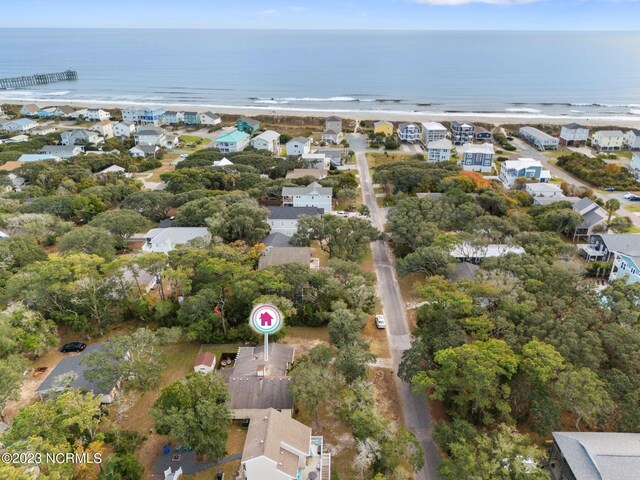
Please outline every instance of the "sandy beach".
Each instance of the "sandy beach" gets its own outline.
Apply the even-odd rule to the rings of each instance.
[[[593,127],[604,126],[627,128],[640,128],[640,116],[629,115],[598,117],[591,117],[564,115],[560,116],[526,113],[520,114],[512,113],[434,112],[402,111],[396,110],[358,110],[319,108],[296,108],[270,105],[266,106],[231,106],[207,104],[203,105],[155,103],[120,103],[116,102],[63,100],[55,102],[48,100],[22,101],[1,100],[0,102],[22,105],[28,103],[36,103],[40,106],[53,106],[67,104],[77,107],[116,109],[134,106],[162,107],[167,110],[204,112],[211,111],[215,113],[244,116],[276,116],[321,117],[337,115],[346,119],[359,121],[368,120],[374,121],[382,119],[396,122],[455,121],[475,122],[496,125],[542,124],[561,125],[574,122]]]

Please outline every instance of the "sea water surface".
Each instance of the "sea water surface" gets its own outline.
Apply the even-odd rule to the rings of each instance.
[[[92,29],[0,29],[0,78],[73,69],[78,71],[79,80],[14,90],[0,90],[0,100],[43,101],[62,103],[83,101],[140,104],[175,104],[207,106],[238,106],[339,111],[370,110],[445,113],[469,112],[515,116],[569,116],[573,117],[640,116],[640,32],[335,31]]]

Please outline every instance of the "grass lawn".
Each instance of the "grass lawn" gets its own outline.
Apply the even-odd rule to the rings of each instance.
[[[546,151],[545,150],[544,155],[550,158],[554,158],[556,159],[561,156],[573,153],[572,151],[566,149],[560,148],[560,149],[553,151],[555,150]]]
[[[211,139],[198,136],[194,135],[183,135],[179,137],[180,141],[186,144],[181,148],[188,151],[195,151],[203,148],[210,143],[211,143]],[[186,145],[190,143],[196,144],[193,148]],[[198,144],[198,140],[200,143]]]
[[[636,205],[629,205],[625,206],[625,209],[632,212],[640,213],[640,204]]]
[[[628,233],[640,233],[640,227],[632,226]]]
[[[367,153],[366,157],[370,168],[375,168],[381,165],[398,162],[405,161],[415,160],[415,153],[400,153],[394,152],[392,153],[386,152],[384,153]]]

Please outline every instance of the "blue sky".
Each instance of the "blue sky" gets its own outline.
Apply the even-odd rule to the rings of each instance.
[[[0,27],[40,27],[187,28],[271,28],[372,29],[458,29],[490,30],[494,29],[565,30],[640,30],[640,0],[235,0],[111,0],[103,3],[83,0],[0,0]]]

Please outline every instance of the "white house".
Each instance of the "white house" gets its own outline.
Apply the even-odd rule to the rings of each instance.
[[[589,237],[593,232],[595,228],[604,223],[607,217],[607,213],[606,210],[590,199],[586,197],[581,199],[573,205],[573,210],[582,216],[583,223],[576,228],[573,235],[574,241],[581,237]]]
[[[519,135],[537,149],[542,151],[549,150],[557,150],[560,143],[558,139],[536,128],[529,126],[524,126],[519,129]]]
[[[533,197],[538,197],[557,198],[561,199],[564,195],[562,189],[555,184],[547,183],[543,183],[527,183],[525,186],[525,191]]]
[[[160,149],[157,145],[145,145],[141,144],[133,147],[129,149],[129,153],[133,156],[139,158],[154,157],[159,153]]]
[[[420,141],[421,135],[420,127],[416,124],[412,123],[400,123],[397,132],[398,138],[401,142],[414,143]]]
[[[422,124],[422,140],[425,145],[427,145],[431,142],[442,140],[446,138],[447,130],[441,123],[437,122],[426,122]]]
[[[19,157],[18,162],[25,163],[40,161],[45,161],[52,160],[57,162],[61,160],[61,158],[57,156],[48,154],[23,154]]]
[[[511,188],[517,179],[521,177],[530,180],[536,179],[540,182],[548,182],[551,177],[550,171],[543,169],[541,161],[530,158],[520,158],[516,160],[508,160],[503,163],[500,172],[500,177],[506,188]]]
[[[640,283],[640,248],[634,252],[629,253],[615,252],[614,258],[609,280],[610,282],[619,279],[624,279],[627,284]]]
[[[61,141],[62,145],[68,146],[72,146],[78,143],[82,142],[86,142],[95,145],[101,144],[104,140],[97,132],[83,129],[75,129],[61,132]]]
[[[134,137],[136,145],[156,145],[162,147],[166,146],[167,142],[167,135],[165,131],[159,128],[153,127],[142,127],[138,129]]]
[[[211,372],[215,370],[216,362],[216,357],[212,352],[202,352],[198,354],[194,367],[194,371],[197,372],[206,374]]]
[[[455,246],[454,250],[451,250],[450,255],[461,261],[467,261],[473,263],[480,263],[484,258],[501,257],[510,254],[514,254],[521,255],[526,253],[524,249],[520,246],[514,246],[506,244],[499,244],[477,245],[469,243],[462,243]]]
[[[30,130],[36,127],[37,123],[29,119],[24,118],[16,120],[6,123],[4,123],[2,127],[4,131],[11,132],[25,132]]]
[[[37,127],[30,130],[29,133],[30,135],[43,136],[56,132],[56,127],[53,125],[42,125]]]
[[[224,157],[220,160],[214,160],[213,165],[213,166],[218,167],[223,167],[232,166],[235,164],[229,160],[225,157]]]
[[[631,129],[625,133],[624,138],[624,145],[627,149],[632,150],[640,150],[640,129]]]
[[[326,154],[322,153],[316,153],[314,154],[303,154],[301,157],[302,162],[306,165],[306,168],[325,169],[330,169],[330,158]]]
[[[599,151],[618,151],[623,147],[624,135],[622,131],[618,130],[602,130],[594,133],[592,137],[592,146]]]
[[[442,138],[442,139],[430,141],[427,145],[428,161],[431,162],[436,162],[449,161],[452,147],[452,142],[446,138]]]
[[[0,145],[2,144],[17,143],[28,141],[29,137],[28,135],[20,134],[21,135],[16,135],[12,137],[4,139],[0,139]]]
[[[560,136],[560,141],[563,145],[570,146],[578,146],[584,144],[588,140],[589,134],[589,128],[575,123],[570,123],[562,126]]]
[[[342,141],[343,137],[343,132],[330,129],[326,129],[322,134],[320,139],[324,142],[338,145]]]
[[[154,228],[147,232],[144,237],[146,243],[142,246],[142,250],[146,252],[167,253],[173,250],[178,246],[188,244],[194,240],[199,239],[206,243],[211,242],[211,235],[208,229],[204,227],[169,227],[167,228]]]
[[[208,126],[212,126],[220,124],[222,120],[220,116],[209,111],[203,113],[199,113],[199,120],[201,125]]]
[[[239,152],[244,150],[249,145],[251,137],[250,135],[242,131],[236,130],[218,137],[214,142],[215,148],[224,153]]]
[[[76,156],[84,152],[84,147],[75,145],[71,145],[67,146],[63,145],[46,145],[40,149],[39,153],[56,157],[63,159],[68,159],[72,157]]]
[[[136,132],[136,127],[135,123],[128,121],[124,121],[113,124],[113,133],[115,137],[122,138],[127,138]]]
[[[241,459],[242,476],[244,480],[296,480],[312,478],[320,479],[331,478],[330,469],[330,455],[323,452],[323,437],[312,436],[311,428],[297,421],[290,416],[271,407],[263,413],[255,415],[251,419]]]
[[[20,111],[20,115],[23,116],[37,116],[38,112],[40,109],[40,107],[34,104],[26,104],[21,107]]]
[[[640,181],[640,153],[636,153],[634,152],[632,156],[632,159],[630,164],[630,168],[634,175],[635,175],[636,179]]]
[[[452,140],[454,145],[463,145],[467,143],[472,143],[474,139],[475,129],[475,125],[468,123],[463,123],[455,121],[451,123],[451,132]]]
[[[98,122],[89,128],[89,130],[96,132],[103,136],[105,138],[110,138],[114,137],[113,124],[110,120],[104,120],[99,122]]]
[[[311,149],[311,138],[303,137],[295,137],[286,143],[286,152],[287,156],[304,155],[309,154]]]
[[[322,187],[318,182],[314,182],[304,187],[282,187],[283,206],[304,207],[315,207],[323,209],[324,213],[332,212],[332,195],[333,189],[330,187]]]
[[[89,108],[87,110],[86,119],[90,121],[94,121],[99,122],[111,119],[111,116],[109,112],[98,108]]]
[[[277,155],[279,154],[280,150],[280,134],[272,130],[268,130],[264,132],[251,139],[250,144],[257,150],[267,150]]]
[[[123,120],[132,122],[137,124],[158,126],[162,124],[165,112],[165,108],[155,107],[157,108],[147,107],[128,107],[121,110]]]
[[[342,133],[343,125],[343,121],[340,117],[334,116],[330,116],[325,119],[325,130],[329,130],[333,131],[337,133]]]
[[[69,114],[69,117],[76,120],[83,118],[86,118],[88,114],[88,109],[84,108],[86,109],[80,109],[73,112]]]
[[[126,169],[120,166],[116,165],[112,165],[94,174],[96,176],[112,174],[122,175],[126,178],[131,178],[132,174],[126,171]]]
[[[494,148],[492,143],[474,144],[468,143],[463,145],[462,150],[462,157],[460,164],[463,170],[485,173],[491,173],[493,166]]]
[[[270,207],[267,221],[271,229],[271,233],[280,233],[289,237],[293,236],[297,231],[298,225],[298,221],[301,216],[319,216],[324,213],[323,209],[314,207]]]

